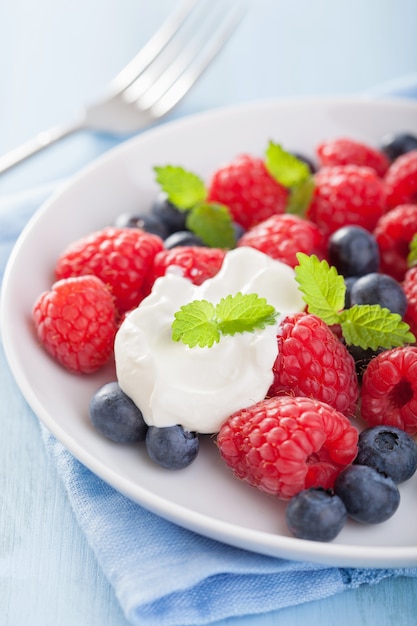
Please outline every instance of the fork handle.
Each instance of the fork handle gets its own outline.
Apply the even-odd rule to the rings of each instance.
[[[0,174],[4,173],[22,162],[28,158],[38,153],[47,147],[76,132],[83,129],[84,125],[82,116],[80,118],[71,123],[64,125],[58,125],[46,131],[39,132],[33,139],[26,142],[2,156],[0,156]]]

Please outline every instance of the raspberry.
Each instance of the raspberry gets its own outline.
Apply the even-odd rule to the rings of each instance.
[[[200,285],[207,279],[215,275],[221,268],[226,251],[216,248],[209,248],[193,246],[178,246],[171,249],[161,251],[155,256],[153,270],[153,280],[166,274],[169,268],[187,278],[196,285]]]
[[[340,472],[353,461],[357,453],[358,432],[344,415],[322,402],[308,398],[286,396],[266,399],[245,409],[235,412],[222,426],[217,437],[217,444],[222,458],[238,478],[263,491],[284,499],[289,499],[304,489],[314,487],[331,488]]]
[[[405,275],[402,285],[407,301],[407,308],[404,317],[404,321],[409,324],[411,332],[417,337],[417,266],[408,270]]]
[[[364,374],[361,392],[361,415],[364,421],[371,426],[382,424],[394,426],[412,434],[417,433],[417,346],[405,346],[383,351],[371,360]]]
[[[285,212],[289,192],[270,175],[262,159],[243,154],[230,163],[218,169],[213,175],[209,185],[208,200],[226,205],[229,209],[234,220],[244,228],[248,229],[275,214]]]
[[[326,246],[324,237],[318,226],[310,221],[291,214],[275,215],[255,226],[244,234],[238,242],[238,246],[249,246],[293,267],[298,264],[296,253],[303,252],[308,255],[314,254],[321,258],[325,257]]]
[[[354,415],[359,392],[354,360],[345,346],[322,320],[314,315],[302,312],[285,317],[278,332],[278,354],[273,367],[274,380],[268,392],[268,396],[288,395],[309,397],[325,402],[347,416]]]
[[[346,165],[321,168],[315,175],[315,189],[311,203],[307,211],[307,217],[314,222],[321,228],[325,235],[329,235],[340,227],[347,225],[354,225],[361,226],[369,231],[373,230],[378,220],[385,211],[385,192],[384,183],[371,168],[352,165]]]
[[[134,228],[124,228],[106,227],[74,242],[65,250],[56,263],[55,271],[57,279],[90,274],[95,275],[110,287],[114,297],[116,306],[120,315],[137,306],[149,292],[151,287],[150,275],[155,254],[163,249],[163,241],[159,237]]]
[[[384,153],[358,141],[346,138],[337,138],[339,139],[329,140],[321,143],[317,146],[316,150],[321,166],[327,166],[350,165],[365,166],[373,168],[380,178],[384,176],[389,166],[389,161],[387,157]]]
[[[33,317],[37,334],[44,347],[58,362],[69,370],[78,373],[93,373],[108,361],[113,351],[113,344],[116,331],[116,312],[112,295],[103,282],[95,276],[86,276],[63,279],[54,283],[51,290],[40,295],[33,308]]]
[[[413,150],[397,158],[389,168],[385,177],[387,196],[387,205],[390,210],[398,205],[412,203],[417,203],[417,150]]]
[[[408,268],[407,258],[409,253],[410,242],[417,231],[417,205],[409,204],[403,204],[389,211],[379,219],[373,233],[378,245],[380,254],[380,271],[384,273],[388,274],[397,280],[402,281]]]

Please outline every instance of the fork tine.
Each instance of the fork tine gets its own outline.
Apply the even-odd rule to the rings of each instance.
[[[114,77],[109,86],[110,94],[115,96],[124,91],[154,60],[158,57],[187,19],[199,0],[184,0],[179,6],[164,22],[151,38],[118,74]]]
[[[127,87],[123,94],[123,99],[129,103],[133,103],[154,84],[156,83],[168,67],[173,65],[178,66],[184,56],[184,50],[187,49],[191,41],[195,40],[201,28],[201,15],[205,18],[205,11],[201,8],[206,6],[204,0],[199,0],[196,7],[191,10],[170,40],[163,49],[161,49],[160,54],[141,72],[138,75],[132,84]],[[189,62],[190,53],[187,53],[187,65]]]
[[[172,109],[197,80],[213,59],[224,46],[242,18],[244,13],[242,3],[233,5],[225,15],[223,6],[209,18],[205,15],[197,17],[200,22],[200,27],[191,26],[192,34],[189,38],[188,44],[178,43],[175,51],[171,51],[162,68],[159,63],[152,63],[148,68],[127,90],[124,95],[129,102],[136,101],[138,108],[146,111],[150,111],[155,118],[159,118]],[[186,32],[183,38],[188,37]],[[176,50],[180,51],[176,56]]]

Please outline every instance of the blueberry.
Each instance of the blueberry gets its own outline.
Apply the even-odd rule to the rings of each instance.
[[[335,481],[334,492],[343,500],[349,517],[361,523],[373,524],[382,523],[391,517],[398,508],[400,501],[400,494],[397,486],[391,478],[366,465],[353,464],[341,472]]]
[[[347,346],[348,351],[354,359],[356,372],[358,379],[361,382],[364,373],[370,361],[378,354],[385,350],[383,348],[379,348],[375,350],[370,348],[366,349],[356,346],[352,344]]]
[[[308,540],[329,542],[333,540],[341,531],[346,521],[347,517],[346,507],[341,499],[327,490],[311,488],[300,492],[289,501],[286,512],[286,519],[289,530],[295,537]]]
[[[392,312],[403,316],[407,307],[407,299],[401,284],[389,275],[374,272],[361,277],[355,282],[350,291],[350,299],[351,305],[358,304],[378,304],[382,307],[388,309]]]
[[[243,235],[246,232],[244,227],[236,222],[233,222],[233,227],[236,241],[238,241]]]
[[[104,385],[95,392],[90,401],[89,410],[90,419],[94,427],[103,435],[107,438],[117,443],[132,443],[144,440],[147,432],[147,426],[143,418],[142,413],[134,403],[121,389],[117,382],[111,382]]]
[[[358,445],[359,450],[354,464],[366,465],[370,466],[392,478],[395,483],[398,484],[407,480],[417,471],[417,444],[413,438],[404,431],[396,427],[384,425],[377,426],[368,428],[360,433]]]
[[[196,235],[190,231],[186,230],[182,230],[171,234],[166,238],[164,244],[166,249],[171,249],[178,246],[195,246],[204,247],[205,245],[203,241]]]
[[[185,224],[187,215],[187,211],[182,211],[169,201],[164,194],[160,194],[157,198],[151,210],[151,213],[159,218],[165,226],[169,234],[186,229],[186,225]]]
[[[346,289],[345,296],[344,308],[346,309],[350,307],[351,305],[351,300],[350,298],[351,290],[354,284],[358,279],[358,277],[354,276],[349,276],[344,279]]]
[[[374,236],[369,232],[363,228],[358,226],[345,226],[332,233],[329,239],[328,248],[328,256],[330,264],[335,266],[339,273],[346,277],[355,276],[359,277],[369,273],[378,271],[380,259],[378,246]]]
[[[198,434],[184,430],[180,425],[175,425],[168,427],[161,427],[149,426],[146,437],[146,446],[148,454],[153,461],[165,468],[170,469],[181,469],[191,464],[195,459],[199,450],[199,443]]]
[[[409,133],[402,132],[404,133],[390,134],[385,135],[381,142],[381,148],[391,162],[393,161],[401,155],[414,150],[417,150],[417,137]]]
[[[126,213],[121,215],[116,220],[114,225],[118,228],[139,228],[149,233],[157,235],[163,239],[165,239],[168,235],[168,231],[165,225],[156,215],[148,214],[130,214]]]

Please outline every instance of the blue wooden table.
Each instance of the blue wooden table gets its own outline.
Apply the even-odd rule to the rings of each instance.
[[[248,12],[236,36],[171,117],[177,117],[223,105],[264,98],[284,96],[355,93],[417,72],[417,3],[413,0],[355,0],[334,2],[330,0],[247,0]],[[0,380],[0,525],[0,622],[6,626],[128,626],[116,599],[78,525],[56,471],[44,450],[38,422],[29,411],[22,411],[22,398],[3,359]],[[67,120],[84,101],[92,99],[108,81],[141,46],[175,5],[175,1],[119,0],[16,0],[0,4],[0,154],[56,123]],[[224,621],[221,626],[302,626],[352,626],[411,626],[417,623],[417,580],[402,578],[270,614]],[[113,139],[82,134],[65,141],[0,178],[0,203],[67,177],[114,144]]]

